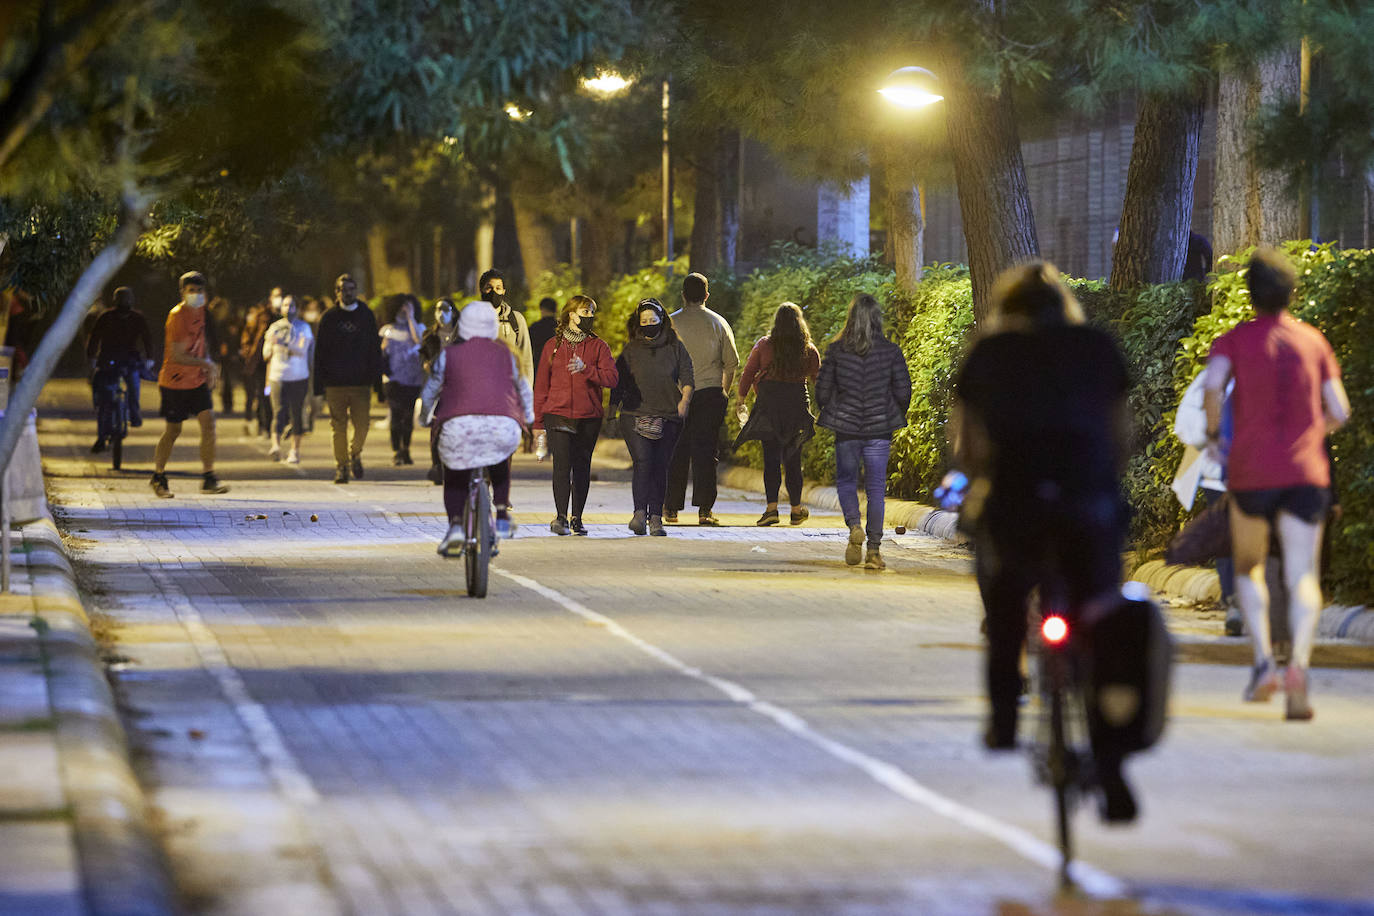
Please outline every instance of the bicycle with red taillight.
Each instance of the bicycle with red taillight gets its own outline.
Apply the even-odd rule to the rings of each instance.
[[[1060,881],[1063,887],[1071,886],[1070,865],[1072,858],[1072,815],[1077,799],[1094,791],[1095,781],[1084,687],[1084,666],[1076,623],[1060,610],[1047,610],[1042,614],[1033,647],[1040,709],[1039,724],[1028,746],[1037,780],[1050,787],[1054,795],[1058,838],[1061,852]]]

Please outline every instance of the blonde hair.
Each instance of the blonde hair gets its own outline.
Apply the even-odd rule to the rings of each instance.
[[[833,339],[843,349],[858,356],[865,356],[871,349],[875,341],[884,339],[883,318],[880,304],[874,296],[863,292],[854,297],[849,306],[844,325]]]
[[[1031,328],[1084,323],[1085,318],[1081,306],[1063,281],[1060,272],[1052,263],[1045,261],[1033,261],[1007,270],[998,278],[993,291],[992,329]]]

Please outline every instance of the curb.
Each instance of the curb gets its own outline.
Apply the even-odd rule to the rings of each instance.
[[[71,809],[82,891],[89,913],[99,916],[152,916],[177,913],[169,872],[151,826],[145,798],[132,770],[126,738],[75,581],[73,569],[51,515],[22,527],[20,535],[27,550],[27,574],[31,577],[34,614],[47,625],[39,629],[57,740],[61,786]]]

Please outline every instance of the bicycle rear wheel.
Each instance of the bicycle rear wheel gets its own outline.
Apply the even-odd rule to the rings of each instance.
[[[1072,800],[1070,794],[1074,789],[1075,760],[1066,733],[1064,684],[1058,682],[1050,688],[1050,726],[1049,769],[1051,786],[1054,796],[1058,842],[1061,853],[1061,861],[1059,874],[1061,887],[1067,888],[1073,884],[1068,870],[1073,854],[1072,823]],[[1063,659],[1050,659],[1052,663]]]
[[[110,431],[111,458],[113,470],[121,470],[123,442],[127,433],[127,408],[122,395],[116,401],[111,412],[112,420]]]
[[[465,530],[467,537],[465,556],[468,595],[474,597],[483,598],[487,595],[488,571],[492,548],[492,540],[490,491],[483,476],[470,494],[465,514]]]

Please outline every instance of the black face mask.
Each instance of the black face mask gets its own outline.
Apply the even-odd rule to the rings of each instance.
[[[662,330],[662,324],[645,325],[640,325],[640,335],[647,339],[654,339],[658,337]]]
[[[592,334],[594,326],[594,316],[586,316],[578,315],[578,326],[577,330],[584,334]]]

